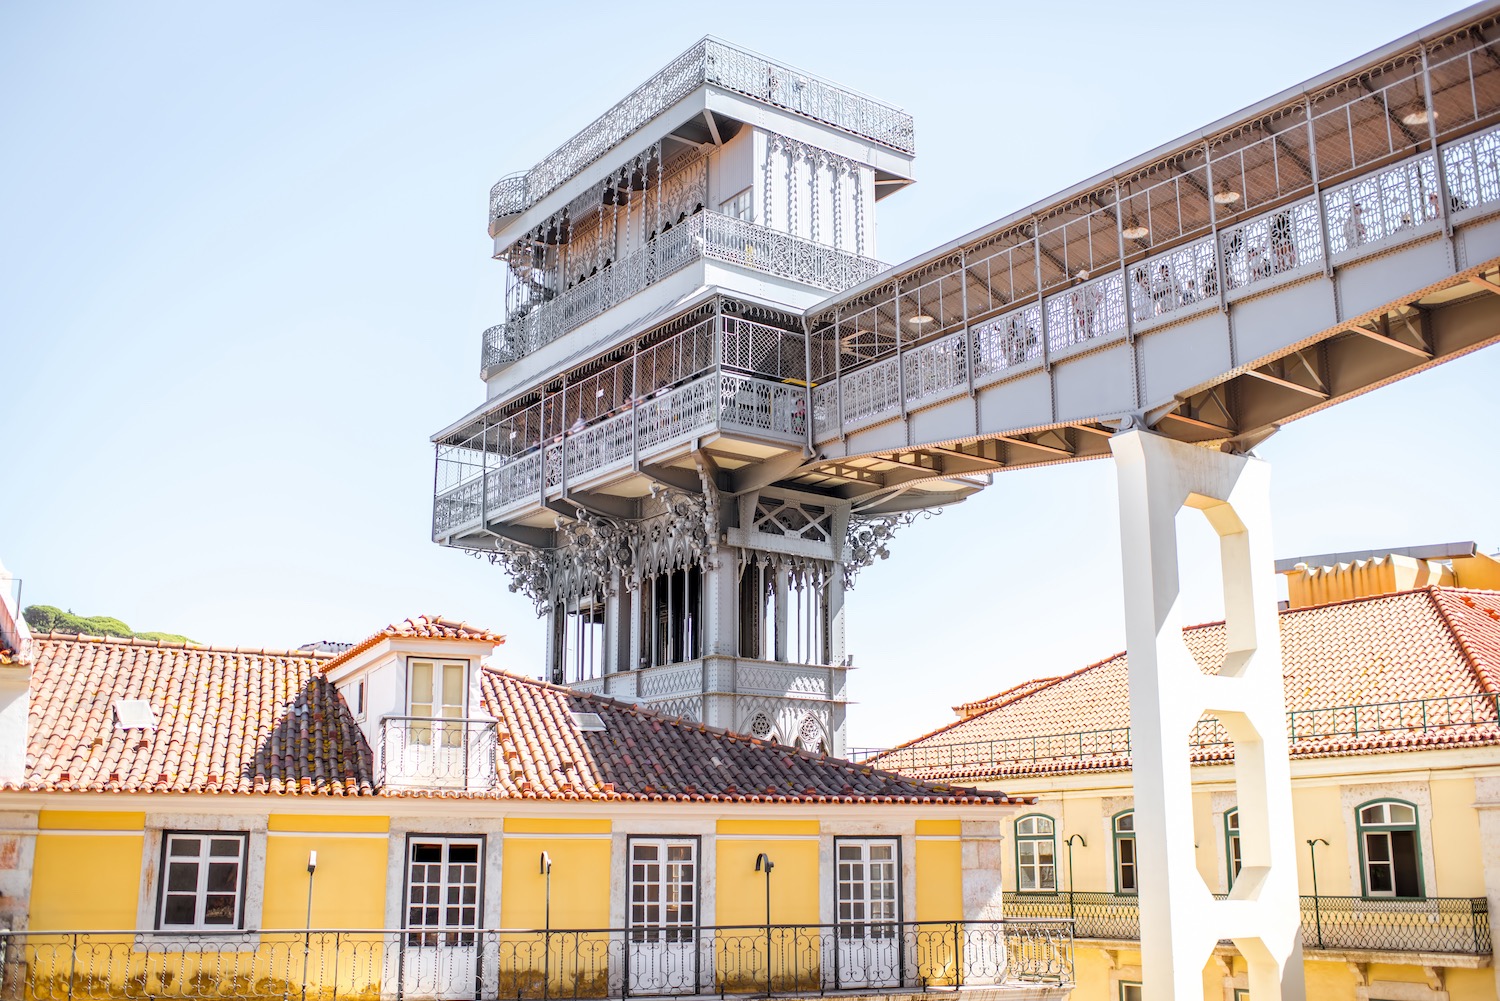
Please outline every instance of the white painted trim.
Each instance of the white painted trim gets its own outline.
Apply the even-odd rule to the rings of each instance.
[[[820,840],[821,835],[783,835],[767,834],[763,835],[735,833],[731,834],[717,833],[716,837],[723,841],[765,841],[769,842],[784,841],[805,841],[816,842]]]
[[[507,839],[522,840],[612,840],[613,834],[609,832],[587,833],[574,832],[553,834],[530,832],[520,832],[514,833],[504,832],[500,835]]]
[[[384,840],[390,837],[390,833],[380,832],[357,832],[295,831],[268,831],[267,836],[271,838],[282,837],[315,838],[364,839],[377,839]]]
[[[990,841],[999,842],[1005,840],[1003,836],[977,837],[965,838],[959,835],[915,835],[914,840],[920,842],[924,841],[939,842],[982,841]]]
[[[48,835],[71,836],[125,836],[144,837],[146,833],[145,828],[132,830],[124,829],[93,830],[85,829],[54,829],[40,828],[31,830],[8,830],[0,831],[0,835],[28,835],[33,836]]]

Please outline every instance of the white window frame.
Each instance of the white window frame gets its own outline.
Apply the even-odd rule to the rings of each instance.
[[[411,657],[407,659],[405,708],[407,717],[412,717],[407,724],[407,740],[409,744],[431,744],[433,726],[440,726],[445,746],[462,746],[466,724],[457,721],[455,725],[423,724],[420,720],[452,719],[456,721],[467,719],[469,714],[469,690],[471,679],[471,662],[465,659],[444,659],[428,657]],[[425,713],[416,713],[415,692],[415,675],[419,665],[430,666],[432,679],[431,702],[422,703],[429,708]],[[453,703],[442,679],[446,668],[451,666],[461,667],[460,701]],[[457,707],[458,714],[455,718],[444,710]]]
[[[631,943],[686,943],[696,941],[702,918],[702,860],[701,839],[695,836],[632,836],[626,840],[626,922]],[[679,875],[683,860],[668,858],[672,848],[689,848],[690,857],[685,864],[691,866],[691,878],[687,880],[671,878],[674,873]],[[637,864],[644,866],[657,865],[658,871],[656,879],[642,882],[635,877]],[[656,860],[636,859],[636,849],[647,845],[660,849]],[[658,908],[659,921],[636,920],[636,907],[646,910]],[[655,885],[659,891],[657,900],[637,899],[637,889]],[[675,909],[677,917],[669,920],[667,915]],[[690,899],[679,895],[685,888]]]
[[[754,207],[753,186],[743,189],[720,203],[720,213],[734,219],[754,224]]]
[[[163,831],[159,869],[155,930],[165,932],[205,932],[223,934],[244,931],[248,879],[250,864],[249,831]],[[226,896],[225,890],[210,892],[208,886],[209,871],[217,857],[222,865],[230,857],[226,855],[213,856],[214,842],[237,841],[238,853],[232,858],[238,870],[233,894],[234,920],[227,924],[205,922],[205,909],[208,896]],[[169,879],[173,862],[185,863],[190,860],[198,867],[197,885],[193,891],[194,905],[194,922],[168,924],[166,915],[169,898],[183,896],[185,891],[171,889]],[[198,852],[192,856],[173,854],[174,844],[198,842]]]
[[[902,843],[900,837],[839,837],[834,837],[834,892],[833,897],[836,934],[846,940],[899,937],[903,913],[904,892]],[[891,859],[877,861],[892,866],[892,875],[889,882],[894,890],[890,900],[873,898],[868,892],[873,882],[869,870],[873,863],[869,856],[869,849],[875,846],[890,846]],[[864,870],[859,880],[864,896],[859,900],[846,900],[842,892],[843,887],[852,881],[844,879],[841,871],[845,861],[841,856],[840,849],[852,845],[864,846],[861,861]],[[845,904],[864,906],[863,918],[847,917],[842,913]],[[890,909],[889,916],[873,914],[878,905],[882,910],[887,903]]]
[[[470,946],[477,940],[477,932],[484,924],[486,841],[484,836],[408,834],[406,838],[403,870],[401,926],[409,946],[429,945]],[[412,902],[412,868],[414,864],[413,854],[418,845],[436,845],[440,847],[441,859],[437,863],[425,862],[419,864],[438,866],[439,883],[423,882],[424,887],[436,886],[438,890],[438,904],[425,899],[419,903]],[[473,883],[475,901],[449,904],[447,900],[449,888],[470,886],[467,881],[451,881],[452,866],[472,864],[477,869]],[[445,911],[452,906],[472,909],[474,914],[472,923],[447,924],[444,918]],[[437,910],[438,924],[413,924],[410,917],[413,907]],[[451,863],[451,851],[454,846],[475,847],[475,863]]]
[[[1017,893],[1042,893],[1051,894],[1057,892],[1057,844],[1056,821],[1050,816],[1043,814],[1030,814],[1017,819],[1015,823]],[[1044,863],[1036,850],[1039,845],[1050,845],[1050,862]],[[1042,872],[1044,865],[1051,867],[1051,886],[1043,885]],[[1031,848],[1032,856],[1029,861],[1023,858],[1023,848]],[[1046,832],[1038,830],[1038,822],[1046,822]],[[1032,886],[1025,885],[1028,872],[1032,877]]]

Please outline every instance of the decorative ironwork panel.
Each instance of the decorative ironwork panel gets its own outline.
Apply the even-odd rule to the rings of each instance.
[[[1041,359],[1041,307],[1033,304],[986,321],[974,327],[972,333],[974,341],[974,368],[976,380],[996,377],[1014,368]]]
[[[967,336],[959,331],[903,353],[905,399],[910,406],[951,394],[955,389],[966,386],[968,378],[966,362]]]
[[[843,420],[846,428],[876,417],[899,412],[901,408],[899,377],[896,358],[889,358],[844,375],[840,381],[843,399]]]
[[[1226,279],[1226,293],[1277,276],[1321,264],[1323,255],[1317,199],[1305,199],[1268,214],[1221,231],[1220,236]],[[1177,294],[1179,306],[1181,290],[1169,290],[1165,304],[1171,309],[1172,295]]]
[[[639,696],[647,698],[656,698],[682,695],[686,693],[701,693],[703,689],[701,663],[693,663],[685,665],[643,669],[638,673],[637,690]]]
[[[806,391],[800,387],[725,373],[721,378],[721,395],[719,411],[719,423],[726,428],[736,428],[764,435],[797,441],[806,437]]]
[[[721,338],[721,362],[725,367],[785,379],[806,380],[806,347],[804,334],[800,331],[790,331],[733,316],[724,316]]]
[[[741,661],[738,676],[739,691],[792,697],[830,698],[827,669],[811,669],[807,667]]]
[[[1341,185],[1324,193],[1324,210],[1328,219],[1330,253],[1337,255],[1399,235],[1417,235],[1418,228],[1440,224],[1442,214],[1435,158],[1429,153],[1387,169]],[[1455,197],[1451,206],[1455,209],[1468,206]]]
[[[1116,272],[1103,277],[1080,283],[1068,290],[1048,297],[1045,301],[1049,349],[1055,352],[1080,344],[1124,333],[1126,328],[1124,283],[1120,274]]]
[[[641,453],[709,429],[714,425],[718,410],[719,379],[711,375],[696,380],[642,403],[637,409],[637,433]]]
[[[1172,315],[1186,307],[1216,299],[1219,293],[1219,283],[1213,238],[1209,237],[1150,257],[1130,269],[1128,287],[1129,307],[1133,321],[1139,325],[1159,317]]]

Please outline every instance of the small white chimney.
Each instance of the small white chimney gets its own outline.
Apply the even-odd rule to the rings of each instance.
[[[13,576],[0,564],[0,784],[22,783],[26,776],[26,753],[29,737],[29,665],[32,654],[32,637],[21,615],[18,592]]]

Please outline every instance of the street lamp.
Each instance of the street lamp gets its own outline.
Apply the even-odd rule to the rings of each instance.
[[[1068,850],[1069,902],[1070,920],[1076,920],[1074,904],[1073,849],[1075,840],[1086,849],[1087,845],[1084,836],[1078,833],[1074,833],[1067,838],[1065,842]]]
[[[305,1000],[306,996],[308,967],[310,956],[310,939],[314,876],[317,865],[317,850],[310,850],[306,870],[309,876],[308,887],[306,927],[304,938],[304,961],[302,975],[302,987],[301,996]]]
[[[1316,935],[1319,949],[1323,948],[1321,929],[1321,921],[1318,889],[1315,848],[1318,843],[1328,847],[1330,842],[1321,838],[1313,838],[1306,841],[1309,848],[1312,877]]]
[[[771,968],[772,936],[771,915],[771,902],[770,879],[774,864],[766,853],[762,852],[757,855],[755,863],[755,872],[765,872],[765,911],[766,945],[767,997],[771,996],[772,989]]]
[[[540,863],[539,874],[544,877],[544,969],[543,992],[544,999],[550,992],[550,878],[552,866],[552,861],[548,852],[544,850],[540,855]]]

